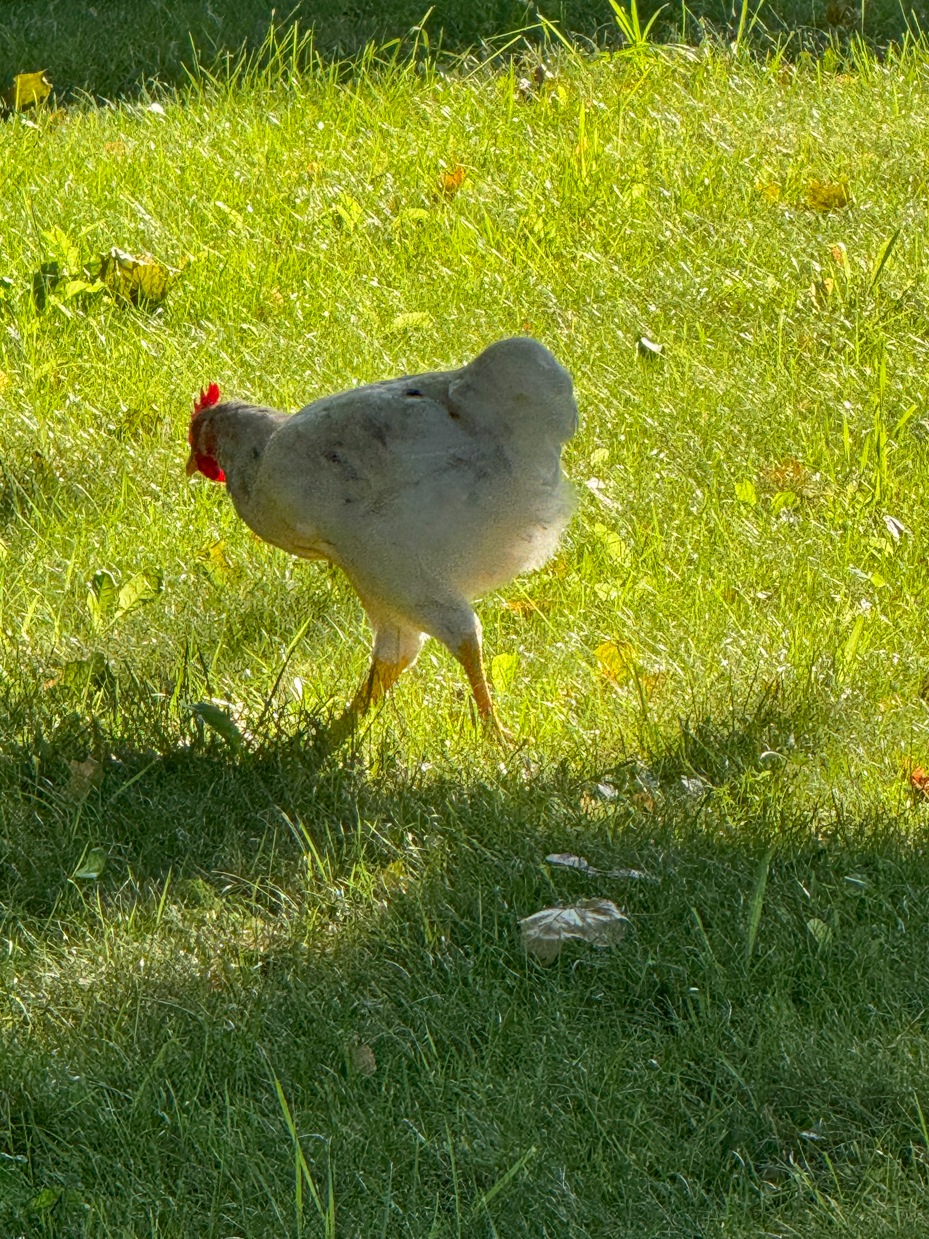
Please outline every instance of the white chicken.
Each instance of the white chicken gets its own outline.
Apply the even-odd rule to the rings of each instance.
[[[574,509],[574,495],[560,468],[561,448],[578,426],[571,376],[541,344],[525,337],[495,342],[464,368],[379,382],[319,399],[292,415],[235,401],[221,402],[215,383],[194,403],[187,473],[225,482],[237,513],[261,538],[299,557],[326,559],[342,568],[359,596],[374,632],[371,670],[343,715],[330,728],[329,741],[340,742],[417,658],[427,634],[441,641],[465,668],[482,722],[503,736],[482,661],[481,626],[470,602],[548,560]]]

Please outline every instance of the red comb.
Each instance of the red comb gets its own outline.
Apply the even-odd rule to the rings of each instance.
[[[205,409],[216,405],[220,400],[220,390],[217,383],[212,382],[205,391],[201,388],[200,397],[194,401],[194,416]]]

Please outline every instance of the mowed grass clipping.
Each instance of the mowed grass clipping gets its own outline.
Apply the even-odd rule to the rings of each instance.
[[[350,78],[294,67],[110,107],[10,117],[0,128],[2,519],[0,896],[4,912],[0,1221],[9,1234],[70,1236],[473,1235],[920,1235],[926,1211],[928,904],[922,768],[929,767],[926,606],[927,412],[924,265],[929,52],[913,44],[897,57],[786,65],[708,51],[560,60],[542,85],[526,66],[457,76],[370,60]],[[361,607],[337,573],[266,548],[237,520],[222,488],[183,475],[191,397],[203,385],[289,410],[353,383],[461,363],[497,337],[528,332],[543,340],[575,375],[583,428],[565,456],[581,502],[555,561],[479,606],[502,713],[519,738],[512,752],[485,747],[474,730],[461,670],[432,643],[350,755],[319,764],[313,728],[351,694],[367,662]],[[72,274],[114,245],[185,269],[161,307],[146,309],[63,286],[37,311],[33,274],[53,260]],[[623,942],[606,950],[574,944],[546,969],[521,951],[517,920],[548,905],[611,897],[631,920]],[[227,712],[243,737],[233,746],[189,707],[204,700]],[[639,878],[557,869],[544,858],[564,851]],[[142,579],[137,605],[101,607],[102,571],[120,588]]]

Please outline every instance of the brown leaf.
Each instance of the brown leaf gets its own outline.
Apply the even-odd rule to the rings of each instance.
[[[573,906],[548,908],[519,921],[524,948],[545,963],[551,962],[557,957],[566,941],[579,940],[602,946],[618,941],[623,935],[628,919],[611,900],[599,898],[582,901]]]
[[[828,183],[812,179],[809,184],[806,193],[806,204],[811,208],[817,211],[824,212],[846,208],[850,203],[851,199],[847,182]]]
[[[443,175],[440,180],[439,191],[442,195],[448,198],[454,197],[462,187],[467,175],[465,168],[458,163],[451,172]]]
[[[70,761],[69,765],[71,776],[66,792],[67,797],[77,803],[84,802],[95,784],[99,781],[102,771],[101,764],[89,756],[84,762]]]
[[[377,1069],[376,1057],[370,1046],[361,1042],[357,1034],[349,1048],[349,1057],[352,1069],[359,1074],[370,1076],[376,1073]]]
[[[830,249],[831,256],[837,265],[843,268],[847,267],[848,260],[846,247],[843,242],[839,242]]]

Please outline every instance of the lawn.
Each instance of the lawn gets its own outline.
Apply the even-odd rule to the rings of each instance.
[[[925,280],[929,45],[794,60],[713,46],[586,57],[549,47],[550,79],[531,88],[533,60],[477,67],[372,52],[350,70],[309,58],[298,42],[266,49],[262,71],[209,76],[112,105],[41,109],[0,122],[0,910],[0,1234],[61,1239],[340,1237],[922,1236],[929,1202],[929,896],[927,892],[929,379]],[[476,733],[460,668],[433,642],[351,750],[324,759],[315,730],[352,694],[368,660],[363,612],[338,572],[296,562],[252,537],[218,486],[183,475],[191,397],[203,384],[288,410],[356,382],[462,363],[494,338],[527,332],[539,337],[574,374],[583,425],[565,460],[580,508],[555,560],[479,605],[501,712],[517,740],[503,750]],[[518,918],[594,896],[615,900],[630,920],[623,940],[605,949],[572,943],[547,967],[522,950]],[[115,245],[183,269],[162,305],[147,308],[76,287],[83,265]],[[191,706],[206,701],[237,725],[223,737]],[[597,872],[554,866],[552,853],[582,855]],[[76,282],[34,279],[52,261]]]

